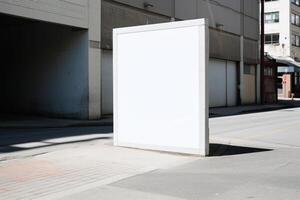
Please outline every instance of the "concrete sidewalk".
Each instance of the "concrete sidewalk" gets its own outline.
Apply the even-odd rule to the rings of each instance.
[[[190,156],[180,155],[123,148],[113,147],[111,139],[99,139],[92,142],[88,143],[83,147],[72,146],[71,148],[59,150],[48,153],[16,159],[12,159],[0,162],[0,200],[13,200],[17,199],[28,200],[36,199],[40,200],[47,199],[54,199],[65,198],[71,195],[76,194],[112,183],[125,178],[159,169],[166,168],[193,161],[200,158]],[[82,197],[78,199],[87,199]]]
[[[209,109],[210,117],[217,117],[228,116],[245,114],[261,112],[272,111],[281,109],[285,109],[295,107],[295,105],[291,103],[288,104],[287,102],[281,102],[283,103],[264,105],[249,105],[241,106],[229,107],[211,108]]]

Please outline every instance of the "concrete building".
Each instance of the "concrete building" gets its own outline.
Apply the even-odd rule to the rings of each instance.
[[[96,119],[105,114],[112,114],[113,110],[112,71],[112,28],[121,27],[200,18],[208,18],[210,23],[210,63],[209,67],[210,95],[210,106],[214,107],[256,103],[260,100],[260,86],[258,62],[259,18],[259,0],[191,0],[187,1],[183,0],[76,0],[35,1],[29,0],[20,1],[14,0],[2,0],[0,3],[1,45],[0,49],[4,64],[0,69],[1,113],[23,113],[86,119]],[[156,47],[159,48],[159,40]]]
[[[151,0],[147,1],[141,0],[102,0],[102,68],[102,108],[103,113],[112,113],[112,91],[111,68],[112,43],[111,34],[112,28],[146,24],[151,23],[166,22],[172,20],[183,20],[199,18],[208,18],[210,23],[210,64],[209,68],[210,96],[210,107],[231,106],[242,104],[248,104],[257,103],[260,98],[259,70],[257,67],[258,62],[259,18],[259,0],[216,0],[212,1],[204,0],[166,0],[162,1],[158,0]],[[157,45],[159,49],[159,40]]]
[[[265,0],[265,51],[269,55],[278,60],[279,63],[285,62],[286,64],[278,67],[278,71],[279,79],[282,79],[282,85],[279,84],[279,96],[284,97],[290,97],[293,95],[300,94],[299,64],[300,58],[300,4],[299,0]]]

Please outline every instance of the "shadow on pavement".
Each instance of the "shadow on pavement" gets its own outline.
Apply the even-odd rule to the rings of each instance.
[[[29,147],[22,147],[22,145],[21,144],[19,148],[18,145],[14,146],[13,145],[5,146],[0,146],[0,154],[3,153],[8,153],[20,151],[36,149],[46,147],[62,145],[67,144],[71,144],[81,142],[87,142],[95,140],[103,139],[107,139],[111,138],[111,136],[107,136],[107,137],[98,135],[100,136],[88,139],[77,140],[73,141],[57,142],[42,142],[33,146]]]
[[[236,146],[221,144],[217,144],[214,143],[210,144],[210,155],[208,156],[214,157],[223,156],[227,156],[245,154],[256,153],[270,151],[274,150],[272,149],[268,149],[258,148],[248,147]]]
[[[0,153],[6,153],[37,148],[50,146],[71,143],[88,141],[97,139],[102,138],[108,137],[110,133],[114,132],[112,126],[97,126],[93,127],[74,127],[56,128],[52,128],[14,129],[0,129]]]
[[[0,113],[0,128],[11,128],[15,129],[28,128],[56,128],[73,127],[94,126],[112,126],[113,124],[112,115],[104,115],[101,119],[93,120],[70,119],[60,118],[47,117],[43,116],[33,115],[9,114],[6,114]]]

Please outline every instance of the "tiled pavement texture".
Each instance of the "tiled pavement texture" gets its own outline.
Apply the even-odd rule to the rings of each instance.
[[[83,148],[82,146],[69,148],[31,157],[10,160],[0,162],[0,200],[7,200],[48,199],[60,199],[67,195],[70,195],[90,189],[108,184],[122,179],[128,177],[158,169],[171,167],[198,159],[197,157],[163,153],[159,152],[147,151],[125,148],[113,147],[111,139],[102,139],[88,144]]]

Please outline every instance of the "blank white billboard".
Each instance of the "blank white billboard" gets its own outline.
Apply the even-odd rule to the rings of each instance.
[[[113,54],[114,80],[114,144],[119,146],[201,155],[207,155],[209,150],[208,109],[207,71],[208,61],[208,22],[204,19],[193,20],[124,28],[114,29],[114,50]]]

